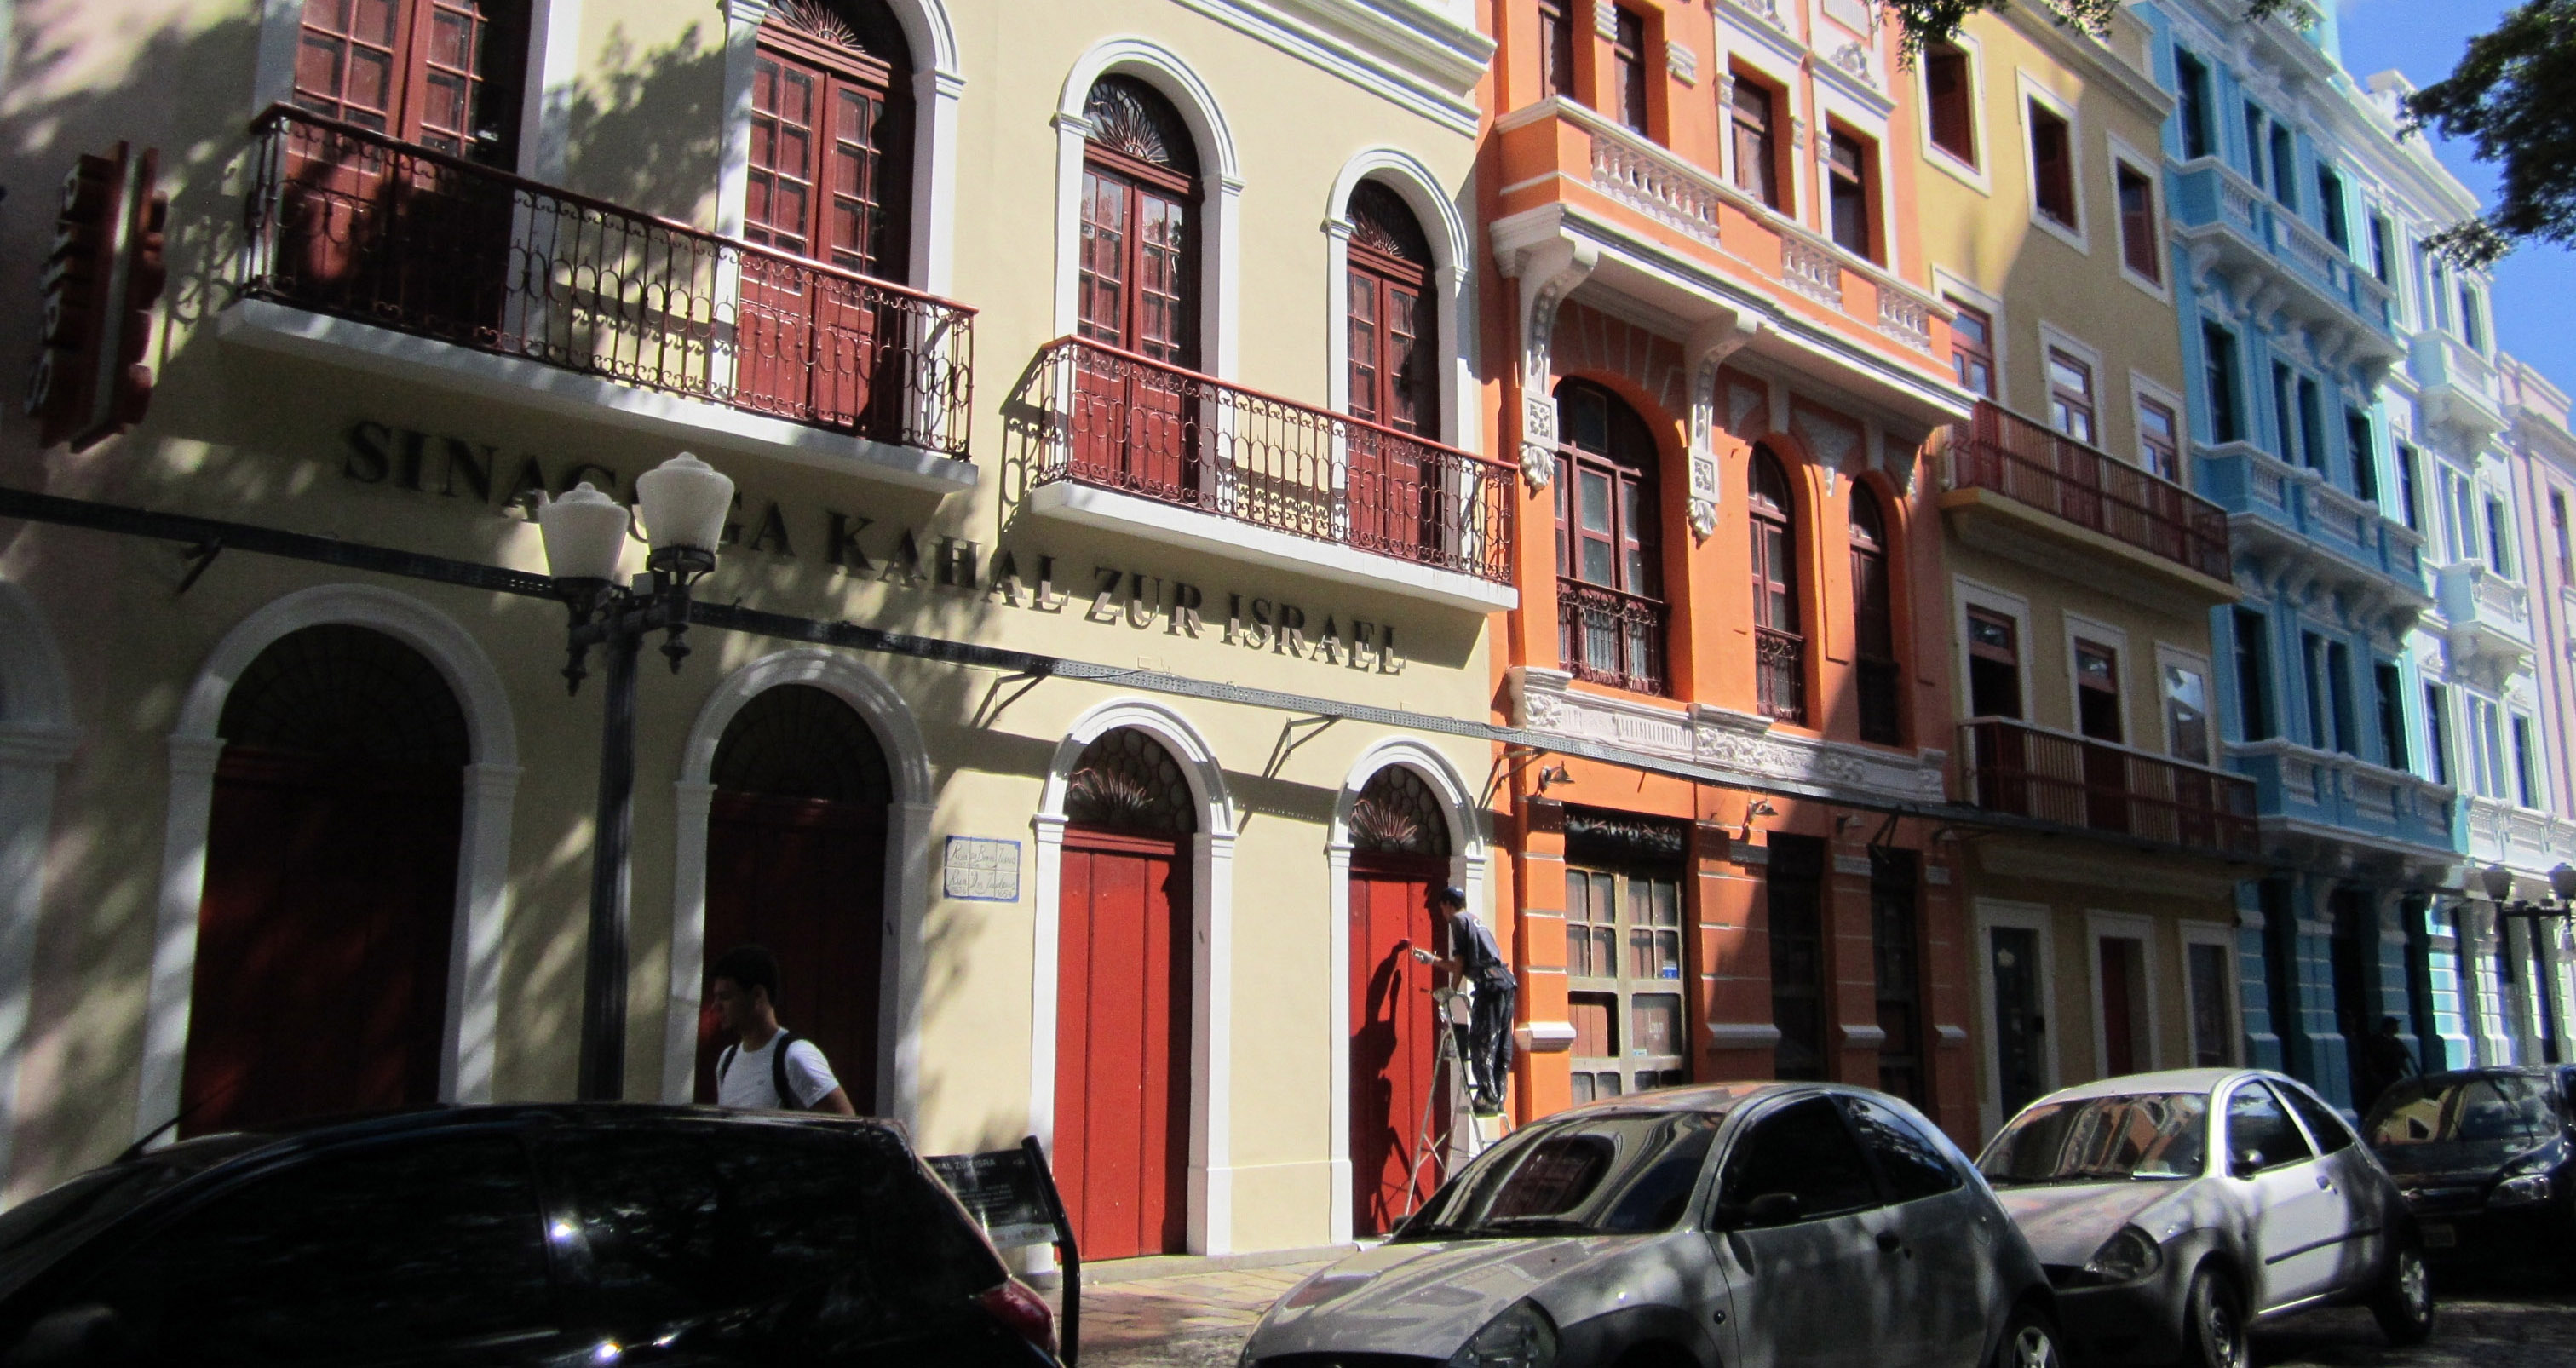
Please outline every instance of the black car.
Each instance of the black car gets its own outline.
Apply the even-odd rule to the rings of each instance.
[[[2576,1067],[2536,1066],[2468,1069],[2402,1080],[2372,1106],[2363,1132],[2420,1222],[2426,1253],[2436,1262],[2526,1261],[2538,1256],[2565,1260],[2576,1245]]]
[[[1035,1368],[1053,1364],[1051,1312],[1034,1293],[1010,1278],[990,1243],[890,1125],[868,1121],[608,1104],[454,1107],[188,1140],[93,1171],[0,1214],[0,1365],[603,1365],[922,1364]]]

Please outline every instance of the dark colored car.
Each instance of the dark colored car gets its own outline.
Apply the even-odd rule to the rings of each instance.
[[[2402,1080],[2380,1098],[2365,1121],[2364,1137],[2392,1175],[2423,1230],[2425,1248],[2436,1262],[2526,1261],[2539,1257],[2565,1261],[2576,1257],[2576,1068],[2534,1066],[2467,1069]]]
[[[185,1141],[96,1170],[0,1214],[0,1362],[9,1365],[603,1365],[922,1364],[1034,1368],[1055,1364],[1047,1305],[1009,1276],[989,1242],[889,1124],[877,1122],[610,1104],[444,1108]]]

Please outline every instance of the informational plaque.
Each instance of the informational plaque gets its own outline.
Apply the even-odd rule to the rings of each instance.
[[[1030,1155],[1020,1148],[972,1154],[929,1156],[926,1162],[983,1228],[996,1246],[1004,1248],[1052,1243],[1058,1236]]]
[[[1019,898],[1021,844],[1016,840],[951,836],[947,838],[944,868],[945,896],[954,899],[1016,902]]]

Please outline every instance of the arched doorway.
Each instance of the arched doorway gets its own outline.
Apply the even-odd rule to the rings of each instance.
[[[217,729],[224,743],[215,774],[182,1087],[184,1135],[313,1115],[424,1103],[437,1100],[457,888],[463,772],[471,752],[464,711],[433,663],[406,644],[371,628],[327,623],[286,634],[258,654],[227,694]]]
[[[1429,905],[1430,895],[1450,881],[1451,834],[1439,797],[1417,772],[1402,765],[1389,765],[1372,776],[1353,805],[1348,823],[1353,844],[1349,891],[1351,991],[1350,1112],[1355,1235],[1382,1235],[1439,1187],[1452,1118],[1448,1108],[1426,1105],[1437,1091],[1433,969],[1412,959],[1408,948],[1441,949]]]
[[[1125,726],[1105,733],[1084,748],[1069,776],[1060,874],[1055,1149],[1055,1172],[1087,1259],[1182,1251],[1186,1242],[1193,917],[1191,839],[1198,831],[1194,799],[1178,762],[1158,741],[1140,729]]]
[[[705,957],[709,963],[735,945],[759,942],[776,953],[782,966],[780,1022],[820,1047],[854,1105],[864,1113],[875,1107],[884,934],[884,871],[891,778],[880,744],[860,714],[832,693],[809,684],[784,684],[761,691],[734,714],[717,745],[712,771],[715,792],[708,821]],[[713,1067],[723,1045],[710,1006],[701,1012],[694,1096],[704,1103],[715,1099]],[[713,1001],[702,983],[700,1002]]]

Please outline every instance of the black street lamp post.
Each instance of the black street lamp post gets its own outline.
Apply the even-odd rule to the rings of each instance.
[[[2500,919],[2527,920],[2530,929],[2534,964],[2533,987],[2539,1009],[2543,1044],[2550,1063],[2561,1062],[2555,975],[2541,950],[2540,923],[2546,919],[2557,919],[2576,929],[2576,865],[2561,863],[2549,873],[2552,897],[2538,901],[2512,899],[2514,875],[2499,863],[2479,872],[2479,880]],[[2508,960],[2513,951],[2509,941],[2503,947]]]
[[[631,525],[629,510],[585,483],[539,508],[551,578],[570,611],[565,669],[569,692],[578,692],[592,647],[605,648],[606,660],[601,761],[598,787],[577,1093],[585,1101],[617,1100],[623,1097],[637,667],[644,638],[657,631],[666,634],[661,649],[675,674],[690,651],[685,642],[693,583],[715,568],[715,550],[733,494],[733,481],[684,452],[636,480],[637,503],[650,549],[647,571],[627,584],[617,582]]]

